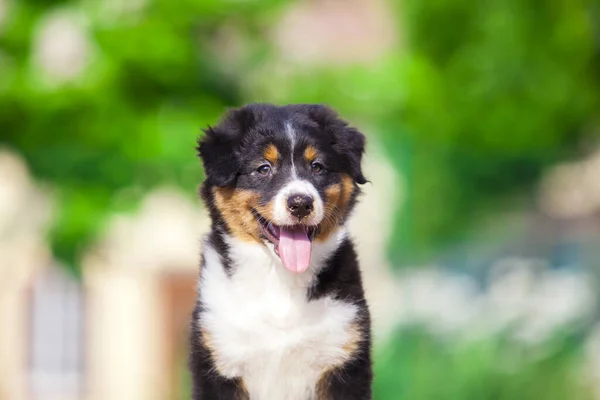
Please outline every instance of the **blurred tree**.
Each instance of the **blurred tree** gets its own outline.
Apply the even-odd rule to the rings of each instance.
[[[79,246],[85,245],[111,211],[132,207],[148,188],[166,181],[186,186],[190,190],[200,179],[196,160],[191,156],[199,125],[213,121],[226,105],[261,99],[279,102],[328,102],[366,130],[378,133],[394,165],[408,178],[410,191],[407,206],[400,210],[390,248],[395,264],[430,256],[441,244],[453,242],[472,230],[482,214],[493,213],[499,204],[522,196],[548,164],[578,155],[578,144],[595,133],[599,100],[598,6],[593,0],[555,1],[494,0],[489,2],[438,0],[395,2],[408,47],[392,49],[386,57],[369,65],[330,66],[274,69],[264,26],[276,16],[284,0],[225,1],[169,0],[50,2],[30,1],[12,2],[0,34],[0,122],[2,141],[22,152],[38,177],[51,182],[58,190],[60,210],[52,235],[56,253],[72,262]],[[75,45],[82,57],[65,54],[64,41]],[[254,73],[257,66],[265,66],[262,74]]]
[[[38,178],[50,182],[57,191],[59,210],[51,235],[55,253],[76,269],[76,256],[83,246],[87,246],[110,212],[134,206],[147,189],[165,182],[182,185],[192,194],[201,177],[194,149],[201,125],[214,121],[226,106],[240,104],[239,74],[248,63],[254,62],[265,54],[266,42],[259,40],[264,20],[274,12],[282,1],[222,1],[170,0],[49,2],[29,0],[10,3],[5,24],[0,32],[0,115],[1,143],[13,147],[23,155]],[[236,65],[226,65],[224,58],[238,40],[243,40],[242,50],[233,48]]]
[[[410,46],[410,55],[405,78],[407,96],[399,116],[408,128],[407,140],[412,150],[411,180],[413,189],[407,213],[412,217],[410,245],[418,252],[454,238],[477,217],[534,184],[545,167],[558,160],[577,156],[583,139],[595,132],[600,101],[597,49],[591,1],[496,0],[489,2],[435,0],[425,1],[408,0],[402,9]],[[395,142],[393,135],[387,135],[386,141]]]

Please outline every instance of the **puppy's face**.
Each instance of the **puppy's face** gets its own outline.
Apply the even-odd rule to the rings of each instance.
[[[229,233],[243,240],[273,245],[274,250],[288,269],[294,272],[303,272],[309,267],[312,241],[324,241],[339,226],[344,223],[355,202],[359,190],[357,184],[366,183],[360,166],[365,141],[364,136],[343,121],[328,107],[315,105],[294,105],[282,107],[262,104],[256,104],[230,111],[217,126],[205,130],[206,135],[200,140],[199,152],[204,164],[206,175],[202,196],[211,210],[213,220],[222,220]]]

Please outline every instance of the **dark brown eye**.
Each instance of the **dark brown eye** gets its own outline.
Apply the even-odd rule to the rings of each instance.
[[[263,164],[265,165],[261,165],[257,170],[261,175],[269,175],[271,172],[271,166],[267,164]]]
[[[313,162],[311,165],[312,172],[317,173],[321,172],[324,168],[322,164],[317,162]]]

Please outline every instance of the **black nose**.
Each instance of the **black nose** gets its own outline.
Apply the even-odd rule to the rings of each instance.
[[[307,195],[293,195],[288,198],[287,203],[287,207],[291,214],[296,217],[300,219],[304,218],[312,212],[313,208],[313,198]]]

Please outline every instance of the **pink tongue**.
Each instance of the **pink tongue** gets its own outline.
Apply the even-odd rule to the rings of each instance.
[[[281,227],[280,232],[278,250],[283,263],[287,269],[293,272],[300,273],[306,271],[309,265],[311,252],[311,243],[308,237],[307,231],[303,227],[291,228],[285,228]]]

